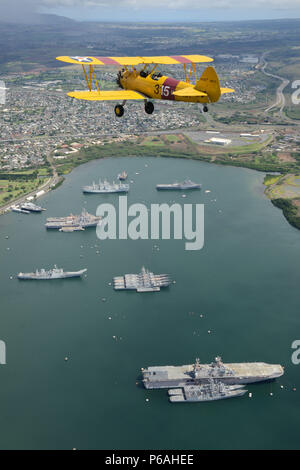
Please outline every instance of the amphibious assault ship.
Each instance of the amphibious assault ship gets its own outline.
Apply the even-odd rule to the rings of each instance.
[[[115,290],[135,290],[138,292],[155,292],[160,291],[161,287],[165,287],[169,286],[171,282],[171,277],[167,274],[160,274],[156,275],[143,267],[140,274],[127,274],[123,276],[115,277],[113,280],[113,285]]]
[[[193,182],[189,179],[188,179],[183,182],[177,182],[169,184],[157,184],[156,187],[157,190],[182,190],[197,189],[201,189],[202,185]]]
[[[97,185],[94,181],[93,184],[89,186],[84,186],[82,189],[84,193],[121,193],[126,192],[126,194],[129,190],[129,184],[125,184],[120,182],[118,183],[112,182],[114,183],[110,183],[106,180],[105,179],[102,183],[100,179],[98,184]]]
[[[170,389],[168,392],[169,397],[169,401],[173,403],[186,402],[202,402],[218,400],[237,397],[242,396],[248,391],[244,389],[244,385],[226,385],[222,382],[214,381],[212,378],[207,384],[197,385],[188,385],[180,388]]]
[[[59,268],[55,265],[53,269],[47,270],[43,269],[39,270],[34,271],[36,272],[26,273],[21,273],[21,272],[17,275],[18,279],[23,280],[47,280],[80,277],[87,271],[87,269],[83,269],[75,272],[64,272],[64,270],[60,268]]]
[[[150,367],[142,369],[143,381],[145,388],[149,389],[179,387],[184,387],[188,385],[197,385],[208,382],[211,379],[222,382],[227,385],[236,384],[243,384],[259,382],[275,379],[283,375],[284,371],[283,367],[278,364],[274,365],[260,362],[250,363],[236,363],[224,364],[220,357],[216,357],[214,362],[210,364],[200,364],[199,359],[193,365],[173,366],[164,366]]]
[[[45,226],[48,229],[58,229],[67,227],[74,228],[79,227],[83,228],[92,227],[96,226],[101,220],[101,217],[90,214],[84,209],[80,215],[75,215],[71,214],[67,217],[53,218],[47,218]]]

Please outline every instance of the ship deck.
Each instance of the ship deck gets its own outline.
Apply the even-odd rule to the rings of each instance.
[[[230,369],[234,372],[234,376],[243,377],[273,377],[281,376],[284,372],[282,366],[278,364],[269,364],[261,362],[256,362],[254,363],[230,363],[224,364],[225,367]],[[194,365],[184,365],[182,366],[165,366],[149,367],[144,370],[144,378],[148,378],[149,382],[163,380],[185,380],[192,377],[192,373],[194,369]],[[212,369],[209,365],[203,364],[200,369],[199,378],[206,377],[211,377],[210,373]],[[225,375],[225,377],[230,377],[229,375]]]

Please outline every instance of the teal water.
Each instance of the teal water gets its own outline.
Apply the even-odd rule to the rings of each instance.
[[[193,161],[144,157],[100,160],[79,167],[70,174],[63,185],[39,201],[48,210],[40,215],[8,214],[0,218],[0,337],[7,345],[7,365],[0,365],[0,449],[73,449],[180,449],[299,448],[300,367],[291,363],[291,343],[300,336],[300,232],[288,225],[281,213],[263,195],[263,174],[243,169],[216,166]],[[43,225],[46,217],[80,212],[83,206],[95,213],[98,203],[117,201],[117,195],[82,195],[80,188],[101,176],[111,179],[124,168],[134,180],[128,198],[129,202],[197,202],[205,204],[205,247],[198,252],[184,251],[184,241],[98,241],[95,229],[72,233],[47,232]],[[165,390],[147,391],[137,384],[140,368],[152,365],[176,365],[192,363],[197,356],[204,362],[210,362],[219,353],[226,362],[261,361],[283,364],[286,374],[276,382],[248,386],[254,396],[203,404],[169,404]],[[115,275],[139,271],[143,265],[158,273],[169,272],[177,282],[167,290],[152,294],[114,292],[108,284]],[[22,282],[9,278],[18,272],[53,266],[54,262],[68,271],[88,267],[87,279],[48,282]],[[190,193],[183,200],[180,193],[156,192],[155,183],[183,180],[186,176],[201,182],[204,190]]]

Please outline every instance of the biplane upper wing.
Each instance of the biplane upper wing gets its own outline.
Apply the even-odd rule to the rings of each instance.
[[[113,65],[120,66],[124,65],[155,64],[175,65],[176,64],[186,64],[207,62],[211,62],[214,60],[210,57],[199,55],[178,55],[174,56],[158,56],[136,57],[116,57],[88,56],[84,57],[80,56],[60,56],[55,59],[64,62],[73,64],[94,65]]]
[[[78,99],[95,101],[99,100],[100,101],[112,101],[117,100],[115,101],[124,100],[145,100],[145,96],[137,92],[129,90],[114,90],[110,91],[78,91],[68,92],[68,96]]]

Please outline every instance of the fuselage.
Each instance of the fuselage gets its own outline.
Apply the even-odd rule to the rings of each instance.
[[[122,88],[126,90],[133,90],[142,93],[146,98],[167,100],[174,101],[179,101],[199,103],[208,103],[209,99],[208,96],[176,96],[172,93],[190,87],[193,89],[194,85],[190,83],[182,81],[153,72],[153,73],[143,77],[143,72],[126,70],[119,75],[119,83]]]

